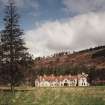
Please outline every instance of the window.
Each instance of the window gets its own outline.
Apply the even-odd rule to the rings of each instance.
[[[69,84],[68,83],[64,83],[64,86],[69,86]]]

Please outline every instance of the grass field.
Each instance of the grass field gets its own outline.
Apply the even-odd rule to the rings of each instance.
[[[15,92],[14,96],[8,91],[0,91],[0,105],[105,105],[105,87],[71,87],[69,88],[34,88],[31,90],[30,88],[27,92],[26,89],[24,92],[22,88],[22,92],[21,89]]]

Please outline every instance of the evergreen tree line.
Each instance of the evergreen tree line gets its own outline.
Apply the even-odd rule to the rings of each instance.
[[[57,76],[62,75],[70,75],[68,74],[74,75],[81,74],[83,72],[88,73],[88,69],[84,66],[80,67],[78,66],[74,66],[74,67],[67,65],[69,66],[65,65],[64,66],[52,67],[46,67],[48,68],[41,67],[40,69],[36,70],[35,70],[37,75],[45,75],[43,74],[48,75],[54,74],[55,76],[59,75]]]

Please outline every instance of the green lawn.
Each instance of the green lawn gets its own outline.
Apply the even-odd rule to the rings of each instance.
[[[14,96],[9,92],[4,91],[6,92],[1,91],[0,94],[0,105],[105,105],[105,87],[72,87],[68,88],[37,88],[29,89],[29,91],[23,91],[23,88],[21,92],[21,89],[17,91],[16,92]]]

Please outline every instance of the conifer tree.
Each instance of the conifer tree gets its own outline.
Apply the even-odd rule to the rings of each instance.
[[[23,58],[25,58],[27,49],[25,46],[25,44],[23,38],[24,33],[23,32],[20,28],[19,21],[19,15],[18,15],[16,6],[14,2],[9,1],[9,2],[6,6],[5,10],[4,23],[4,30],[2,30],[1,35],[1,36],[2,53],[3,53],[2,59],[3,65],[2,69],[4,77],[4,80],[8,83],[10,84],[11,88],[11,90],[13,90],[15,85],[18,83],[22,76],[21,61],[22,63]]]

